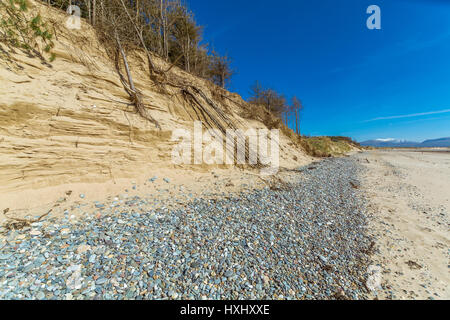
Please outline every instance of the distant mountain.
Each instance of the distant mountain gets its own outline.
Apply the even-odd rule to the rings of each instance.
[[[392,139],[382,139],[370,140],[359,143],[363,146],[370,146],[380,148],[413,148],[436,147],[450,147],[450,137],[446,137],[448,138],[444,138],[429,140],[422,142],[416,142],[404,140]]]
[[[450,137],[446,137],[448,138],[443,138],[431,140],[427,140],[422,143],[421,145],[424,147],[450,147]]]
[[[377,140],[372,140],[366,141],[359,143],[363,146],[382,147],[415,147],[421,143],[419,143],[410,141],[394,139],[375,139]]]

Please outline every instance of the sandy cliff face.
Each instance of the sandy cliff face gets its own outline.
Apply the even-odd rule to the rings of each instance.
[[[30,57],[20,51],[12,52],[7,49],[10,61],[0,60],[0,193],[4,202],[20,192],[73,183],[107,182],[123,178],[136,178],[144,173],[162,169],[173,170],[206,170],[205,166],[174,167],[171,162],[171,154],[174,144],[171,140],[173,130],[181,128],[191,129],[195,120],[205,120],[205,116],[193,107],[178,88],[166,86],[161,88],[149,78],[145,56],[138,52],[128,53],[132,72],[136,86],[143,94],[143,100],[149,112],[161,125],[161,131],[155,125],[136,114],[125,91],[113,64],[107,57],[93,30],[83,21],[81,30],[70,30],[65,27],[66,15],[32,0],[32,10],[38,10],[54,27],[56,60],[50,65],[42,64],[39,59]],[[236,126],[243,129],[265,127],[262,123],[243,119],[240,105],[243,101],[238,95],[223,91],[220,100],[215,93],[217,89],[208,82],[194,77],[174,67],[170,72],[170,77],[185,83],[193,84],[201,90],[232,119]],[[281,135],[281,165],[294,167],[310,160],[287,137]],[[155,57],[157,64],[161,67],[169,67]],[[209,109],[211,115],[216,111]]]

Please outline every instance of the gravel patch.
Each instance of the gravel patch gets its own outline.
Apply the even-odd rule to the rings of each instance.
[[[351,157],[326,160],[294,172],[296,182],[284,188],[268,188],[225,199],[197,199],[173,209],[162,208],[154,209],[151,204],[153,199],[135,198],[107,203],[96,203],[96,210],[77,222],[70,221],[68,211],[66,218],[58,221],[48,220],[33,224],[30,228],[6,233],[4,241],[0,242],[0,299],[364,299],[367,292],[365,286],[372,242],[368,235],[364,198],[359,189],[358,174],[361,168]]]

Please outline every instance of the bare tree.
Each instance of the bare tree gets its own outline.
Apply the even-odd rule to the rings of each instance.
[[[258,104],[262,104],[262,99],[264,92],[264,90],[260,82],[259,81],[255,81],[255,83],[251,86],[250,91],[251,96],[250,97],[249,102],[256,105]]]
[[[218,55],[214,50],[211,57],[210,68],[210,72],[211,80],[220,87],[225,88],[227,84],[231,78],[235,72],[231,69],[231,64],[230,59],[226,56],[222,56]]]
[[[172,64],[170,68],[176,66],[201,77],[208,79],[225,88],[234,71],[230,68],[230,59],[226,56],[221,56],[209,49],[207,44],[201,43],[202,27],[197,25],[193,14],[181,0],[80,0],[76,1],[66,0],[43,0],[49,5],[65,10],[73,3],[80,7],[82,16],[101,34],[103,40],[108,41],[111,45],[116,46],[115,31],[119,36],[125,51],[130,46],[143,48],[147,55],[150,72],[160,73],[155,67],[150,53],[156,54]],[[113,26],[112,21],[117,24]]]
[[[301,134],[300,127],[300,114],[304,107],[303,106],[302,101],[295,96],[292,99],[292,103],[291,108],[294,113],[295,117],[295,126],[296,132],[299,136]]]
[[[288,115],[290,111],[286,101],[286,97],[282,94],[280,94],[273,89],[268,88],[264,88],[257,80],[251,87],[251,95],[249,99],[250,104],[254,105],[256,107],[263,107],[269,112],[280,118],[287,126],[288,120]],[[283,116],[285,117],[283,120]]]

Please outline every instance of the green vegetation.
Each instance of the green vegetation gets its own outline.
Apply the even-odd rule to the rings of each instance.
[[[39,14],[29,17],[25,14],[28,10],[28,2],[25,0],[0,0],[0,42],[10,47],[21,49],[32,55],[37,56],[45,61],[44,53],[49,56],[48,59],[51,63],[55,58],[55,54],[51,51],[54,46],[52,39],[53,35],[50,31],[47,25]]]
[[[347,137],[303,137],[301,141],[303,147],[308,154],[312,156],[319,157],[329,157],[343,155],[348,152],[352,150],[352,147],[360,148],[360,145],[356,142]]]

